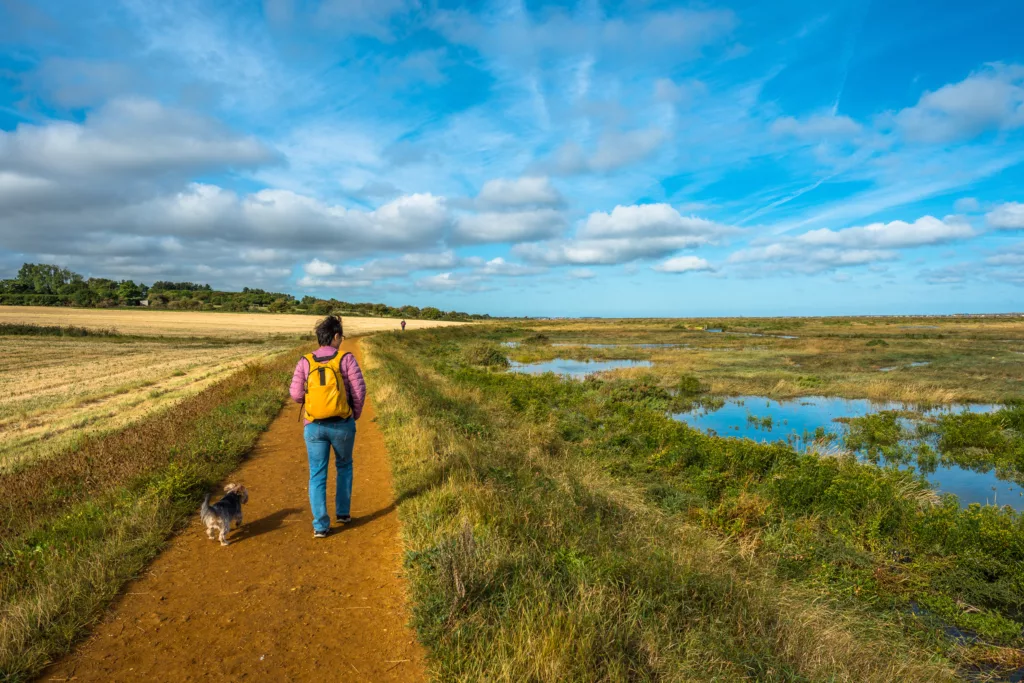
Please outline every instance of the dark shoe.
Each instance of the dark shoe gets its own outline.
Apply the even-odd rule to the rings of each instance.
[[[347,515],[343,516],[338,516],[336,521],[340,524],[346,524],[350,522],[351,521],[351,517],[350,515]]]
[[[314,539],[320,539],[325,538],[327,537],[329,532],[327,531],[318,531],[314,530],[313,535]]]

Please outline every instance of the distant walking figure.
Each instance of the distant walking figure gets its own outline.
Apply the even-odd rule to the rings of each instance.
[[[315,538],[325,538],[331,528],[326,501],[327,470],[333,445],[337,472],[335,507],[337,522],[341,524],[349,523],[353,476],[352,457],[356,428],[365,401],[366,387],[359,365],[351,353],[340,354],[339,348],[344,338],[341,318],[329,315],[315,327],[319,348],[298,361],[290,386],[290,396],[294,401],[303,405],[304,432],[309,466],[309,496]]]
[[[401,322],[401,327],[402,331],[404,331],[406,327],[406,321],[403,319]]]

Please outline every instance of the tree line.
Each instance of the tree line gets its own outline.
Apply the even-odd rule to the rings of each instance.
[[[157,281],[149,286],[129,280],[115,280],[104,278],[86,278],[58,265],[25,263],[14,278],[0,280],[0,305],[68,306],[94,308],[133,307],[144,305],[153,308],[188,310],[352,315],[357,316],[461,321],[491,319],[487,314],[470,314],[457,311],[443,311],[435,307],[418,307],[409,305],[396,307],[381,303],[356,303],[305,296],[300,299],[285,293],[269,292],[262,289],[245,287],[240,293],[215,290],[208,284],[185,282]]]

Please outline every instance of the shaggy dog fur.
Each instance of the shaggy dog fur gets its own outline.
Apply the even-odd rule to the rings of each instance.
[[[225,495],[214,505],[209,505],[210,493],[206,494],[200,512],[201,520],[205,524],[208,538],[214,540],[214,531],[219,529],[219,539],[222,545],[228,545],[226,538],[232,527],[232,523],[236,521],[240,527],[243,521],[242,505],[248,502],[248,492],[244,486],[236,484],[230,484],[225,487]]]

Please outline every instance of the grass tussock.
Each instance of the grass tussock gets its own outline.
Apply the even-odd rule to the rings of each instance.
[[[682,485],[687,452],[698,458],[707,442],[695,441],[680,450],[666,441],[675,427],[654,407],[673,398],[658,385],[628,388],[629,380],[562,382],[553,377],[514,376],[477,369],[462,356],[461,345],[474,343],[472,332],[376,337],[368,342],[370,383],[393,463],[414,605],[414,624],[429,653],[434,675],[441,680],[722,680],[937,681],[954,679],[953,668],[908,632],[898,612],[881,619],[869,605],[835,596],[808,581],[790,580],[778,573],[779,554],[766,551],[769,519],[776,518],[779,502],[766,488],[730,492],[733,472],[741,483],[752,476],[728,468],[734,452],[686,474],[695,486]],[[762,468],[774,451],[761,449]],[[913,496],[912,485],[891,497]],[[822,512],[801,518],[815,525]]]
[[[254,363],[219,384],[183,402],[176,411],[144,420],[123,431],[84,440],[72,453],[0,476],[0,605],[0,680],[7,682],[28,680],[55,657],[65,652],[95,620],[124,583],[134,577],[161,548],[169,534],[194,512],[203,493],[234,469],[283,404],[285,383],[295,358],[291,354],[263,363]]]
[[[463,353],[463,357],[465,361],[471,365],[496,368],[507,368],[510,364],[509,360],[501,348],[496,345],[485,342],[481,342],[465,346]]]

